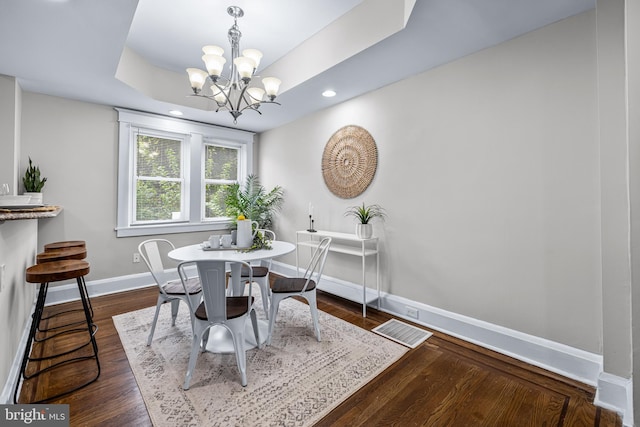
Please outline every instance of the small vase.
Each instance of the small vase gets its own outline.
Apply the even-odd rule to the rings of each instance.
[[[43,204],[43,193],[41,192],[25,192],[22,194],[31,196],[31,198],[29,202],[31,204]]]
[[[356,224],[356,236],[361,239],[367,239],[371,238],[373,233],[373,229],[372,224],[363,224],[360,223]]]

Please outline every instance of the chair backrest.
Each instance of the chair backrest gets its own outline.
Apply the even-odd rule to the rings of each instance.
[[[258,233],[262,233],[263,237],[268,240],[274,241],[276,240],[276,236],[275,232],[269,229],[257,229]],[[270,271],[272,262],[272,258],[267,259],[267,267]]]
[[[168,273],[165,272],[164,265],[161,258],[176,247],[167,239],[149,239],[140,243],[138,247],[138,251],[148,268],[157,284],[163,292],[163,287],[170,278]]]
[[[248,263],[239,261],[223,259],[205,260],[187,261],[181,262],[178,266],[178,272],[186,292],[186,284],[187,276],[184,270],[187,265],[196,265],[201,284],[203,291],[203,298],[208,320],[213,323],[223,323],[227,320],[226,287],[226,263],[230,262],[241,264],[241,268],[251,269]],[[251,306],[251,286],[249,286],[248,310]],[[188,302],[193,313],[198,307],[192,307]],[[250,271],[250,280],[253,280],[252,272]]]
[[[303,288],[302,292],[305,292],[310,280],[312,280],[318,285],[322,274],[325,262],[332,239],[329,237],[324,237],[319,243],[313,254],[305,272],[303,276],[306,280],[306,282]]]
[[[261,232],[265,238],[269,240],[276,240],[276,236],[275,232],[269,229],[259,229],[257,230],[260,234]]]

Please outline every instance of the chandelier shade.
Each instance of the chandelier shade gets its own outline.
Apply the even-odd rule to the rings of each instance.
[[[203,97],[215,101],[217,106],[216,111],[229,111],[233,117],[235,123],[244,110],[248,109],[263,114],[258,110],[262,104],[269,103],[280,105],[275,99],[277,95],[281,81],[274,77],[262,77],[262,87],[255,83],[259,78],[256,73],[263,55],[258,49],[244,49],[241,56],[239,55],[241,34],[236,20],[244,15],[243,10],[236,6],[232,6],[227,9],[228,14],[234,18],[234,25],[228,30],[228,36],[231,46],[231,57],[228,76],[223,75],[227,61],[224,56],[224,49],[218,46],[208,45],[202,48],[203,54],[202,58],[206,71],[196,68],[186,68],[193,92],[191,96]],[[212,83],[205,91],[205,84],[208,80]]]

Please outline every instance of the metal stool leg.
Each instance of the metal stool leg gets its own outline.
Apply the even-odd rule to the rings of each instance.
[[[21,377],[25,379],[25,374],[31,348],[38,324],[39,324],[42,311],[46,297],[47,289],[47,284],[41,284],[36,304],[32,318],[32,322],[28,339],[23,356],[19,376],[16,382],[14,393],[14,403],[17,403],[17,395],[20,383],[21,383]]]

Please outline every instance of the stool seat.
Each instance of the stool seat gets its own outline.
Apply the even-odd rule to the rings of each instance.
[[[35,265],[26,269],[26,281],[30,283],[44,283],[53,282],[77,278],[87,275],[90,271],[90,267],[88,262],[80,260],[60,260]]]
[[[66,377],[61,384],[62,391],[52,396],[41,397],[49,388],[30,385],[38,393],[40,398],[30,403],[40,403],[53,400],[93,383],[100,375],[100,367],[97,342],[95,337],[98,327],[93,321],[93,312],[84,277],[90,272],[89,262],[76,259],[61,259],[34,265],[26,269],[25,278],[28,283],[40,284],[27,342],[25,346],[20,369],[20,376],[16,382],[13,395],[13,402],[18,404],[18,392],[21,382],[29,381],[45,372],[77,362],[88,360],[95,360],[95,371],[82,368],[82,375],[75,376],[71,382]],[[49,319],[78,310],[69,310],[57,313],[47,317],[43,317],[49,282],[63,281],[75,278],[82,303],[83,321],[70,322],[64,325],[48,324]],[[86,334],[86,341],[73,346],[58,348],[54,345],[50,346],[44,342],[55,342],[56,338],[63,334]],[[47,321],[47,329],[40,329],[40,323],[43,319]],[[91,353],[80,350],[90,345]],[[32,362],[36,370],[28,369]],[[66,256],[58,253],[57,256]]]
[[[50,250],[37,254],[36,260],[38,264],[45,262],[49,262],[62,260],[69,259],[82,260],[86,258],[87,252],[85,247],[70,247],[63,249]]]
[[[44,251],[63,249],[73,247],[81,247],[86,248],[86,242],[83,240],[73,240],[71,241],[65,241],[55,242],[49,243],[44,245]]]

